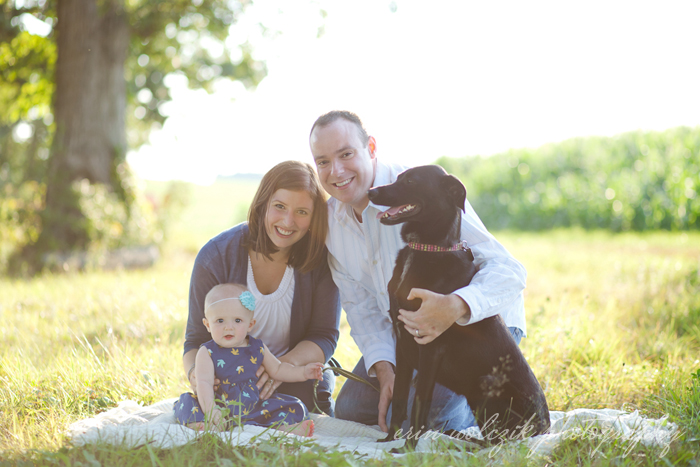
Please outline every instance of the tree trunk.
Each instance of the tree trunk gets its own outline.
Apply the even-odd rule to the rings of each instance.
[[[45,211],[42,215],[42,233],[34,248],[39,255],[49,251],[68,251],[85,249],[90,242],[85,227],[85,217],[81,211],[76,193],[70,188],[73,181],[87,179],[92,183],[103,183],[121,192],[120,181],[115,169],[126,155],[126,132],[125,128],[126,90],[124,67],[129,45],[129,31],[122,0],[59,0],[57,8],[57,35],[58,55],[56,65],[54,104],[54,115],[56,130],[49,162]]]

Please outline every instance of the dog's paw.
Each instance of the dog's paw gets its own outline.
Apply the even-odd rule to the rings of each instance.
[[[417,441],[415,440],[410,440],[410,439],[405,442],[403,446],[391,449],[390,453],[397,454],[403,454],[407,453],[414,452],[416,447]]]

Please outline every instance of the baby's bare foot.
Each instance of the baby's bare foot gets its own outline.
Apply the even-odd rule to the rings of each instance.
[[[193,430],[198,431],[202,431],[205,429],[204,424],[203,422],[192,422],[194,423],[190,423],[186,424],[187,427]]]
[[[286,432],[301,436],[310,437],[314,434],[314,422],[311,420],[305,420],[297,424],[281,426],[279,429]]]

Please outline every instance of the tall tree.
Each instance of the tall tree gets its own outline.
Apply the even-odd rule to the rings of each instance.
[[[42,96],[52,96],[52,113],[39,112],[40,105],[28,104],[16,111],[14,116],[0,115],[0,125],[10,128],[19,117],[29,121],[33,110],[35,129],[47,123],[53,136],[47,163],[45,206],[41,215],[41,232],[36,242],[26,247],[18,257],[33,269],[40,265],[42,256],[51,250],[64,252],[89,248],[91,237],[75,182],[82,180],[103,185],[117,196],[129,214],[134,197],[125,160],[128,145],[134,147],[144,142],[151,128],[165,121],[161,105],[171,98],[164,79],[170,72],[187,76],[190,86],[211,90],[213,83],[220,78],[239,79],[247,86],[255,86],[265,74],[264,66],[252,58],[248,44],[240,44],[234,60],[225,41],[238,16],[242,14],[247,2],[231,0],[176,0],[169,2],[146,0],[0,0],[0,60],[4,49],[11,67],[25,66],[22,73],[0,73],[0,102],[31,101],[33,90],[25,83],[46,76],[55,87],[46,86]],[[28,13],[52,27],[47,37],[30,46],[20,18]],[[57,56],[44,52],[45,60],[38,63],[18,62],[22,55],[21,47],[46,51],[47,44],[56,43]],[[55,69],[48,64],[55,59]]]

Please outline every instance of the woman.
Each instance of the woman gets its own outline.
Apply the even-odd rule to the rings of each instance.
[[[256,298],[256,324],[250,334],[264,341],[280,361],[300,366],[313,362],[326,363],[334,352],[339,334],[340,305],[338,291],[331,277],[326,258],[325,238],[328,230],[327,207],[324,193],[312,167],[304,162],[288,161],[277,165],[263,177],[248,213],[248,220],[216,236],[201,249],[195,261],[190,286],[189,313],[184,346],[183,365],[193,390],[197,387],[193,370],[197,351],[200,345],[211,338],[203,322],[205,296],[214,285],[225,283],[239,283],[247,286]],[[275,391],[300,398],[310,411],[314,411],[313,381],[297,383],[282,383],[275,381],[261,368],[258,383],[261,398],[266,399]],[[335,381],[332,372],[324,372],[324,379],[317,387],[319,408],[332,416],[334,403],[331,397]]]

